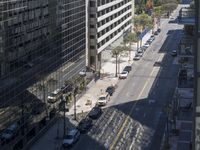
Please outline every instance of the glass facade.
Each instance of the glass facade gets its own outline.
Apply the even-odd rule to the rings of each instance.
[[[19,126],[24,128],[24,134],[28,134],[40,122],[48,115],[51,110],[51,106],[47,102],[47,98],[51,92],[57,89],[60,89],[64,82],[77,74],[85,65],[85,34],[86,30],[85,21],[85,0],[5,0],[1,0],[0,3],[0,107],[0,131],[4,130],[9,125],[17,122]],[[43,109],[39,115],[34,113],[36,109],[44,104],[46,112]]]
[[[200,149],[200,21],[200,8],[199,1],[197,0],[195,1],[196,15],[195,19],[196,21],[196,25],[195,42],[196,42],[195,47],[196,48],[195,51],[195,100],[194,105],[195,103],[194,115],[194,124],[193,141],[193,145],[194,145],[193,149],[195,150]]]

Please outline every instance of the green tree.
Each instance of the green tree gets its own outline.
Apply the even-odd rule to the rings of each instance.
[[[135,16],[133,20],[134,26],[136,30],[136,32],[144,30],[146,28],[152,29],[153,25],[152,27],[152,20],[151,16],[148,15],[143,13],[143,14]]]
[[[113,48],[111,52],[112,53],[112,57],[116,58],[115,59],[116,68],[115,77],[117,77],[117,70],[118,64],[117,66],[118,62],[118,58],[120,55],[120,54],[124,53],[125,49],[126,49],[125,46],[118,46],[114,48]]]
[[[126,52],[127,50],[129,53],[129,62],[131,58],[131,51],[132,51],[131,47],[131,43],[134,42],[138,42],[138,39],[136,34],[131,32],[130,32],[124,37],[123,41],[125,45],[125,47],[124,47]],[[128,48],[126,45],[129,44]]]

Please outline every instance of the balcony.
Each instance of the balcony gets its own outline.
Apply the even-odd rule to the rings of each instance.
[[[179,24],[190,25],[194,25],[195,23],[195,10],[189,7],[184,7],[180,9],[178,18]]]

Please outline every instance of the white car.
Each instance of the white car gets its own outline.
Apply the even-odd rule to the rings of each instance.
[[[85,76],[86,74],[86,69],[82,69],[79,73],[80,76]]]
[[[98,99],[97,104],[100,106],[105,106],[107,104],[108,98],[108,94],[103,94],[105,95],[101,95]]]
[[[63,144],[62,142],[63,146],[63,147],[67,147],[72,146],[77,140],[78,142],[78,140],[80,136],[80,131],[77,129],[71,129],[73,130],[69,130],[67,134],[67,136],[66,134],[63,138]]]
[[[128,72],[126,71],[122,71],[119,75],[119,79],[126,79],[128,75]]]
[[[132,59],[135,60],[140,60],[141,57],[137,55]]]
[[[147,48],[151,45],[149,43],[145,43],[144,47],[148,47]]]

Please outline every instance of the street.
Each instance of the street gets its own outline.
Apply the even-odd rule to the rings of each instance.
[[[176,87],[178,70],[179,66],[170,54],[171,51],[178,48],[178,43],[180,39],[183,26],[179,25],[175,22],[169,22],[168,18],[163,25],[161,33],[157,36],[155,41],[150,46],[145,53],[142,59],[133,63],[133,68],[127,79],[119,81],[118,87],[111,100],[107,106],[103,110],[103,114],[94,124],[94,125],[87,135],[82,135],[79,141],[73,146],[72,150],[78,150],[82,149],[87,150],[127,150],[138,149],[159,150],[165,128],[165,124],[167,119],[164,109],[166,105],[171,101],[175,87]],[[178,12],[177,9],[173,17],[177,18]]]

